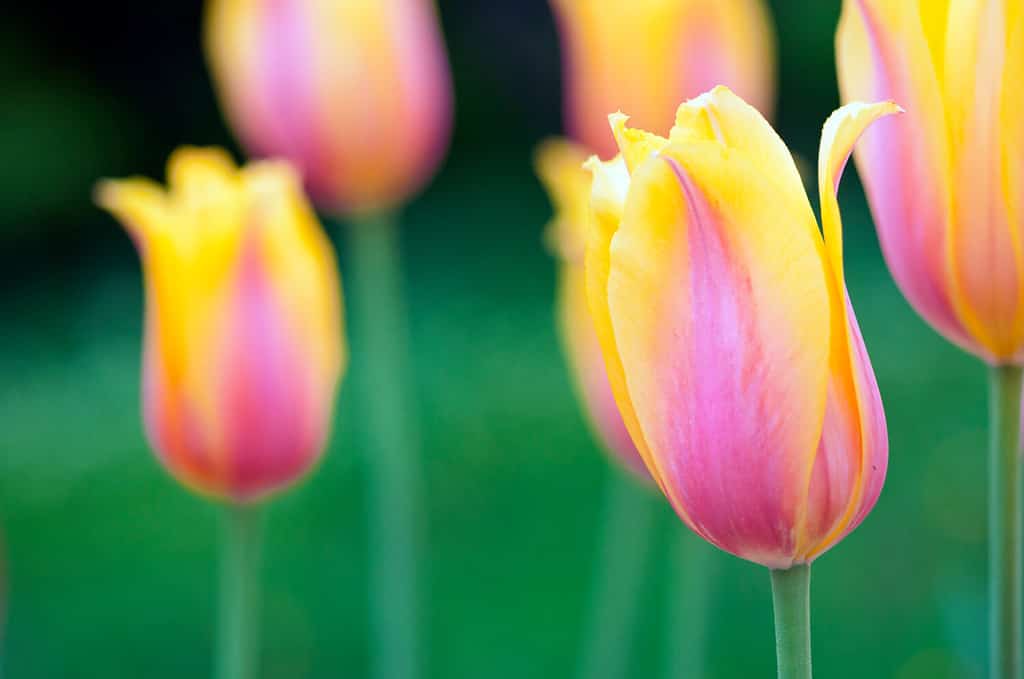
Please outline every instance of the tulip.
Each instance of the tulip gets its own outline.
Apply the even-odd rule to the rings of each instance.
[[[606,126],[607,113],[628,106],[637,125],[654,130],[668,129],[679,101],[722,83],[729,85],[769,117],[774,107],[774,39],[768,12],[763,0],[638,0],[629,3],[612,0],[550,0],[563,39],[566,125],[571,137],[606,158],[616,153],[616,145]]]
[[[1024,60],[1024,34],[1021,23],[1022,3],[1016,0],[970,0],[922,2],[884,2],[880,0],[845,0],[837,38],[837,59],[842,98],[887,97],[901,102],[908,115],[881,124],[858,151],[857,158],[887,264],[907,300],[942,336],[989,363],[992,401],[990,541],[993,676],[1020,678],[1022,670],[1021,555],[1021,472],[1019,459],[1021,367],[1024,363],[1024,255],[1022,249],[1024,185],[1024,136],[1020,122],[1024,107],[1024,92],[1017,83]]]
[[[583,260],[585,232],[588,217],[591,177],[583,166],[588,154],[582,148],[564,140],[551,140],[541,146],[536,157],[537,171],[556,209],[556,215],[548,227],[547,237],[551,248],[560,261],[557,306],[558,324],[564,351],[569,361],[578,394],[594,431],[604,447],[631,471],[647,478],[647,472],[624,425],[609,384],[603,359],[587,306]]]
[[[404,203],[431,178],[447,147],[452,120],[452,84],[434,4],[427,0],[209,0],[205,26],[206,51],[226,115],[248,150],[256,156],[285,156],[299,167],[316,202],[332,212],[365,213],[389,209]]]
[[[864,520],[880,494],[887,466],[888,447],[885,420],[877,385],[844,283],[840,218],[836,194],[841,173],[856,139],[873,121],[900,110],[893,103],[848,105],[831,116],[823,132],[819,163],[823,239],[790,152],[762,116],[730,91],[720,87],[681,106],[669,139],[627,127],[623,114],[610,117],[622,155],[604,164],[593,158],[592,221],[587,240],[585,262],[589,303],[615,397],[628,430],[650,473],[682,520],[697,534],[723,550],[773,569],[780,628],[780,676],[799,676],[804,653],[809,663],[809,638],[790,636],[794,629],[806,631],[797,602],[806,592],[810,563],[839,542]]]
[[[253,502],[290,485],[312,468],[321,456],[331,420],[334,396],[345,362],[337,268],[330,246],[302,192],[299,178],[287,164],[263,161],[239,170],[222,150],[185,148],[172,155],[168,168],[169,189],[144,179],[102,182],[97,201],[123,223],[140,251],[146,283],[146,310],[142,394],[147,437],[162,463],[181,483],[205,495],[240,503]]]

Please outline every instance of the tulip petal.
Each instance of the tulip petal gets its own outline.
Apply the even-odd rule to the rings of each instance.
[[[903,107],[909,114],[879,122],[856,151],[856,157],[873,212],[883,253],[898,285],[918,312],[952,341],[976,353],[983,350],[968,333],[958,315],[948,283],[950,269],[947,256],[951,215],[951,169],[939,76],[943,54],[942,23],[945,0],[939,0],[922,16],[920,6],[928,3],[875,0],[845,0],[837,38],[840,89],[844,100],[893,100]]]
[[[829,287],[832,322],[828,396],[821,443],[808,471],[808,498],[803,519],[797,558],[810,562],[857,526],[877,500],[885,475],[888,453],[885,420],[878,388],[849,299],[843,276],[842,227],[837,197],[840,179],[855,144],[867,128],[881,119],[902,112],[892,101],[875,104],[852,103],[835,112],[823,127],[818,172],[823,228],[831,280]]]
[[[945,58],[945,101],[953,159],[955,192],[953,205],[954,211],[949,247],[953,287],[958,311],[970,331],[985,345],[991,358],[1000,361],[1012,358],[1024,338],[1024,314],[1021,271],[1024,264],[1020,235],[1017,229],[1010,226],[1003,172],[1001,101],[1004,76],[1007,25],[1003,0],[983,2],[951,0]]]
[[[776,169],[756,166],[747,156],[718,142],[695,142],[672,144],[657,158],[647,160],[634,175],[621,225],[611,245],[607,293],[610,318],[628,392],[645,440],[674,508],[702,535],[727,551],[774,568],[792,565],[795,517],[800,508],[806,459],[819,443],[825,406],[830,324],[820,314],[829,304],[822,243],[806,195],[797,200],[764,177]]]

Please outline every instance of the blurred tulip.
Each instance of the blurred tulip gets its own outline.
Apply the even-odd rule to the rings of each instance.
[[[245,146],[253,154],[288,158],[300,168],[312,197],[325,209],[349,213],[378,212],[404,203],[432,177],[447,148],[452,120],[452,86],[442,37],[433,1],[419,0],[209,0],[205,29],[206,51],[226,115]]]
[[[776,570],[809,563],[853,530],[874,506],[884,482],[888,451],[885,421],[876,382],[845,288],[842,264],[841,224],[835,193],[846,159],[860,133],[874,120],[899,110],[894,104],[852,104],[836,112],[825,125],[819,161],[824,240],[789,151],[758,112],[723,87],[681,105],[669,140],[625,127],[625,115],[611,116],[622,156],[604,164],[592,159],[594,216],[587,241],[585,265],[590,306],[620,412],[649,470],[683,521],[702,537],[726,551]]]
[[[604,446],[632,471],[644,477],[649,476],[623,423],[608,382],[604,362],[587,306],[583,260],[585,234],[589,207],[591,175],[582,167],[589,154],[582,148],[564,140],[551,140],[540,146],[536,158],[537,171],[556,209],[556,215],[548,227],[547,237],[552,250],[560,260],[557,312],[562,343],[571,367],[580,400],[584,405],[591,424]]]
[[[1018,2],[884,2],[880,0],[845,0],[837,40],[839,76],[843,99],[883,98],[896,100],[908,114],[879,124],[858,151],[857,158],[874,215],[884,255],[898,285],[916,310],[948,339],[992,364],[1024,364],[1024,181],[1024,90],[1016,83],[1024,63],[1024,39]]]
[[[636,123],[645,129],[668,130],[679,102],[719,84],[730,86],[770,118],[774,105],[774,40],[768,12],[762,0],[637,0],[631,3],[614,0],[550,0],[562,37],[563,51],[566,127],[573,138],[606,158],[616,154],[616,145],[605,124],[608,112],[628,109]]]
[[[289,165],[273,162],[255,163],[239,171],[225,152],[215,149],[182,149],[173,154],[168,165],[169,190],[143,178],[100,183],[97,202],[121,221],[139,248],[146,284],[146,310],[143,391],[145,423],[151,445],[174,476],[201,493],[238,502],[254,501],[290,484],[314,465],[324,449],[336,389],[346,361],[337,268],[330,246],[302,192],[299,179]]]

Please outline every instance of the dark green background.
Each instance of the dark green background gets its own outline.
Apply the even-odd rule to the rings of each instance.
[[[163,472],[144,444],[137,410],[141,293],[137,258],[117,225],[88,202],[94,178],[139,173],[161,177],[165,157],[176,144],[233,144],[216,108],[198,45],[199,3],[165,0],[149,2],[26,3],[6,8],[0,36],[0,517],[5,535],[9,590],[4,666],[7,677],[194,677],[208,674],[216,584],[217,509],[186,493]],[[424,629],[432,679],[569,677],[574,670],[606,481],[616,471],[596,450],[574,400],[553,329],[553,264],[540,243],[550,207],[531,173],[530,148],[560,128],[558,45],[550,16],[542,0],[453,0],[441,2],[458,92],[458,123],[451,156],[435,183],[405,214],[403,232],[427,499],[421,519],[430,550],[423,563]],[[881,259],[866,208],[852,172],[844,190],[849,286],[876,369],[890,423],[891,467],[883,497],[865,525],[814,566],[815,667],[821,677],[945,678],[982,676],[985,660],[985,390],[983,365],[946,344],[916,317],[895,289]],[[339,399],[336,431],[325,463],[308,483],[274,502],[269,518],[264,618],[264,677],[362,677],[367,675],[365,466],[359,451],[360,402],[348,382]],[[780,131],[805,158],[814,158],[820,125],[836,104],[832,42],[839,1],[779,0],[773,3],[781,41]],[[771,677],[774,663],[768,576],[761,568],[715,552],[708,628],[710,677]],[[645,591],[631,677],[662,677],[670,540],[681,528],[662,505],[658,542]],[[354,346],[352,374],[358,380],[361,346]]]

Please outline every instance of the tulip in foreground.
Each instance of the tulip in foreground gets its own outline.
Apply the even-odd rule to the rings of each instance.
[[[781,677],[810,677],[810,649],[807,604],[810,564],[855,529],[873,508],[883,484],[889,455],[885,420],[877,385],[844,284],[841,225],[836,194],[842,169],[858,137],[875,120],[900,111],[894,104],[851,104],[832,114],[823,131],[819,162],[823,239],[790,152],[757,111],[723,87],[681,105],[669,139],[626,127],[625,115],[611,116],[622,155],[605,164],[593,159],[592,223],[585,254],[588,297],[612,388],[627,427],[650,473],[686,525],[719,548],[773,570]]]
[[[1024,4],[1016,0],[978,0],[919,2],[882,2],[878,0],[845,0],[837,38],[837,61],[843,98],[896,98],[906,109],[908,115],[881,123],[858,151],[857,160],[874,215],[883,252],[895,280],[914,308],[944,337],[990,364],[991,403],[990,492],[991,676],[1018,679],[1024,671],[1022,600],[1022,474],[1019,450],[1020,431],[1021,367],[1024,363],[1024,128],[1024,89],[1018,84],[1024,61]]]
[[[177,479],[197,492],[226,502],[229,519],[225,543],[224,604],[219,677],[241,679],[253,676],[255,601],[259,546],[256,502],[291,485],[313,467],[323,452],[345,356],[338,274],[331,247],[304,195],[299,177],[287,164],[263,161],[239,170],[224,152],[214,149],[181,149],[169,161],[167,191],[145,178],[103,182],[97,191],[98,203],[121,220],[138,247],[145,277],[146,305],[142,395],[147,436],[162,462]]]
[[[430,179],[446,151],[452,122],[451,77],[433,1],[429,0],[209,0],[205,28],[206,51],[226,115],[246,148],[256,156],[286,157],[299,167],[317,204],[333,212],[366,213],[395,208],[404,203]]]
[[[774,107],[775,48],[769,13],[763,0],[632,0],[550,0],[562,39],[565,88],[566,126],[571,138],[603,156],[613,156],[617,148],[606,126],[607,113],[627,106],[636,124],[651,129],[668,129],[679,101],[724,82],[769,117]]]

